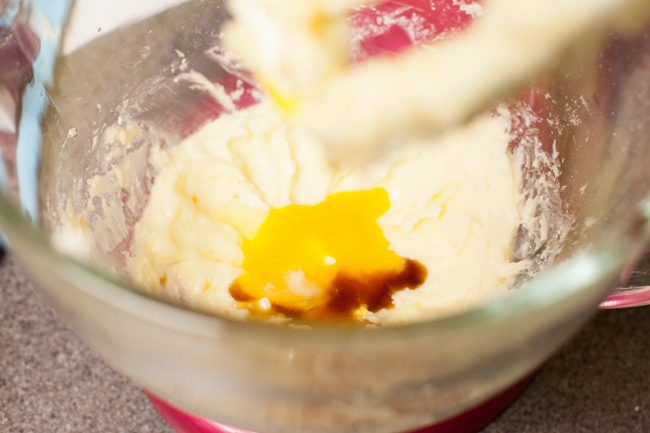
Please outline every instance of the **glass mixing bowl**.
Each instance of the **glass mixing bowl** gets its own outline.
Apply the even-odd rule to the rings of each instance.
[[[557,195],[548,205],[573,221],[559,249],[551,254],[546,241],[529,253],[544,269],[507,296],[461,313],[417,323],[374,329],[345,326],[280,327],[239,321],[186,309],[142,293],[105,269],[118,263],[130,230],[142,209],[153,174],[143,156],[130,174],[134,180],[110,198],[123,210],[108,236],[110,248],[93,252],[97,260],[91,263],[71,256],[75,247],[54,236],[62,203],[80,207],[88,198],[88,179],[118,162],[104,132],[112,125],[133,122],[148,133],[125,154],[145,153],[152,144],[172,145],[224,110],[207,92],[178,77],[191,69],[224,86],[243,86],[243,104],[255,103],[254,86],[246,72],[224,62],[218,47],[220,26],[229,15],[219,0],[101,2],[78,1],[72,9],[68,28],[63,31],[67,2],[1,1],[0,90],[0,148],[3,157],[0,222],[11,247],[30,276],[77,333],[103,355],[107,361],[162,401],[219,423],[258,432],[399,432],[430,426],[473,408],[530,375],[564,342],[576,332],[629,271],[648,241],[650,174],[650,27],[630,35],[608,35],[568,48],[559,65],[513,99],[512,104],[526,104],[535,118],[520,118],[522,134],[530,138],[533,151],[547,153],[560,167],[528,165],[526,182],[531,188],[553,168],[559,168]],[[642,304],[650,300],[646,289],[616,291],[609,299],[609,305]],[[551,220],[547,239],[559,236],[560,226]],[[59,51],[59,35],[65,36]],[[95,222],[107,217],[98,213]]]

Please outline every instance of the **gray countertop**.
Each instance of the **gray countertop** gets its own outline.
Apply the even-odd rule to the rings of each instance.
[[[172,433],[171,428],[159,418],[142,392],[122,376],[109,367],[68,329],[30,284],[12,255],[8,254],[0,259],[0,432],[76,432],[83,433],[106,432],[145,432]],[[484,429],[482,433],[514,432],[519,433],[575,433],[650,432],[650,307],[598,312],[583,331],[570,342],[547,363],[520,397],[496,419]]]

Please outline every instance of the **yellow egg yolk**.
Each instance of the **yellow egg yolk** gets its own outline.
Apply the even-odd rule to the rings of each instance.
[[[293,205],[271,210],[254,237],[243,242],[243,272],[231,287],[231,292],[238,301],[253,303],[263,299],[277,311],[294,317],[323,319],[355,316],[365,309],[372,311],[391,306],[392,292],[406,287],[415,288],[425,280],[427,270],[415,261],[404,259],[389,249],[390,245],[377,221],[390,207],[389,196],[383,188],[335,193],[316,205]]]
[[[275,86],[271,84],[271,80],[258,76],[257,79],[268,94],[271,99],[281,111],[281,113],[293,115],[298,109],[300,101],[299,97],[296,95],[290,95],[280,90]]]

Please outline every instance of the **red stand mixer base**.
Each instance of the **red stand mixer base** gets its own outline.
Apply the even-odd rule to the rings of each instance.
[[[462,413],[430,426],[417,430],[411,433],[476,433],[493,419],[511,403],[525,388],[535,375],[531,374],[494,396]],[[249,431],[228,426],[190,414],[175,407],[155,396],[145,391],[147,396],[155,408],[165,421],[178,433],[254,433]]]

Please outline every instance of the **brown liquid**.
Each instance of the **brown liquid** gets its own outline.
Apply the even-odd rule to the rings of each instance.
[[[403,271],[396,273],[381,273],[369,275],[362,279],[353,278],[344,274],[339,274],[333,281],[329,291],[331,295],[327,303],[322,306],[306,311],[298,311],[275,305],[269,310],[262,310],[251,305],[250,309],[254,316],[262,318],[274,315],[281,314],[294,319],[325,322],[355,321],[354,312],[364,305],[371,312],[393,307],[392,296],[395,292],[408,288],[413,289],[419,287],[426,279],[428,271],[422,264],[414,260],[406,259]],[[230,287],[230,292],[234,299],[240,302],[249,303],[256,300],[243,291],[239,285],[235,283]]]

